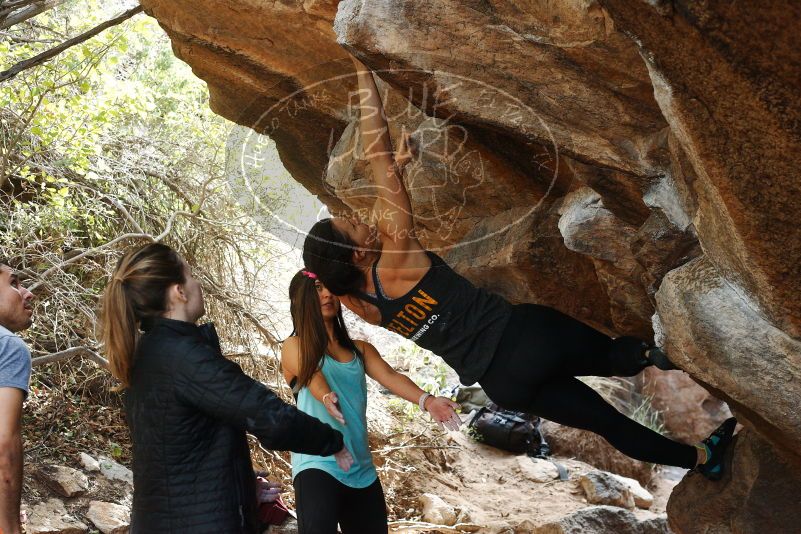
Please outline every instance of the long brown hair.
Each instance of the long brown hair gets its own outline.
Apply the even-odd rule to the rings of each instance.
[[[168,246],[160,243],[153,243],[127,252],[121,257],[104,292],[101,304],[101,338],[109,358],[109,365],[112,375],[121,382],[121,389],[130,386],[130,376],[140,323],[144,318],[160,316],[166,311],[167,290],[172,284],[185,284],[184,264],[178,253]]]
[[[320,307],[320,301],[315,283],[316,279],[307,275],[308,270],[300,270],[291,280],[289,288],[290,308],[293,326],[293,335],[297,335],[299,342],[300,359],[297,380],[298,387],[307,386],[314,374],[318,369],[328,345],[328,338],[324,320]],[[355,352],[358,358],[363,356],[349,335],[344,321],[341,306],[334,320],[334,334],[340,345]]]

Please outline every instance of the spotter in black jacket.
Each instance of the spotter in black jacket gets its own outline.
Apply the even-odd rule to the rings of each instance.
[[[159,318],[143,322],[144,333],[138,341],[130,385],[124,399],[126,414],[133,441],[134,494],[130,534],[177,533],[249,534],[258,532],[255,474],[251,465],[246,432],[252,433],[267,448],[327,456],[343,449],[343,439],[341,433],[287,404],[261,383],[247,376],[237,364],[223,357],[213,324],[198,326],[188,322]]]

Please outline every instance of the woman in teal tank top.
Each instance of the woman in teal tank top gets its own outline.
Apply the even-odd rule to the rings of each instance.
[[[371,343],[350,339],[343,320],[339,299],[326,289],[313,272],[302,270],[293,277],[289,289],[294,334],[285,341],[282,350],[282,369],[286,380],[293,388],[299,409],[342,432],[346,447],[352,454],[353,464],[346,473],[332,458],[305,454],[292,454],[293,483],[295,487],[299,532],[303,534],[336,534],[338,524],[343,534],[387,533],[386,503],[369,448],[366,415],[366,374],[395,394],[411,402],[415,402],[437,422],[451,429],[458,428],[460,421],[454,410],[458,405],[443,397],[433,397],[422,390],[407,377],[397,372],[383,360]]]

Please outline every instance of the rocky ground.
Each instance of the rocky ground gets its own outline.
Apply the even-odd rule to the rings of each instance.
[[[670,493],[685,473],[681,470],[660,470],[622,455],[596,435],[544,421],[542,428],[557,462],[569,469],[569,480],[561,481],[552,463],[500,451],[471,439],[465,424],[460,432],[441,432],[411,404],[391,396],[376,383],[368,380],[368,418],[371,446],[386,495],[390,520],[394,532],[577,533],[653,534],[669,532],[664,514]],[[83,367],[37,373],[35,386],[27,402],[25,420],[26,457],[23,499],[27,534],[127,533],[132,493],[130,442],[119,400],[106,374],[88,363]],[[347,314],[351,335],[379,346],[390,364],[429,390],[447,392],[458,377],[436,357],[381,330],[356,322]],[[665,377],[680,380],[681,374],[661,372],[639,376],[644,391],[666,403],[659,413],[675,437],[691,442],[715,427],[718,415],[684,409],[671,388],[661,393],[648,384],[666,384]],[[264,451],[251,439],[254,465],[285,485],[284,501],[294,509],[288,454]],[[271,371],[250,369],[245,358],[239,361],[252,376],[259,376],[280,394],[288,393]],[[271,530],[270,534],[293,534],[297,529],[293,519]],[[684,421],[679,425],[671,425],[671,410]],[[611,387],[598,381],[593,388]],[[275,365],[267,358],[265,369]]]
[[[507,453],[474,441],[465,431],[444,433],[434,429],[417,413],[407,411],[405,404],[383,393],[372,383],[369,415],[374,455],[387,496],[393,532],[568,533],[669,533],[665,517],[668,495],[683,473],[679,471],[654,471],[633,461],[609,463],[609,452],[586,435],[551,424],[545,426],[548,437],[561,453],[553,458],[569,470],[569,480],[559,480],[557,469],[551,462]],[[133,479],[130,470],[109,457],[79,452],[70,456],[54,456],[26,468],[24,504],[27,534],[127,533]],[[286,485],[285,500],[292,506],[291,485],[286,472],[273,471]],[[284,525],[268,532],[289,534],[296,530],[292,518]],[[256,448],[254,459],[258,467],[266,467],[267,456]],[[604,469],[612,469],[641,479],[643,483],[614,474]],[[571,455],[569,442],[576,445]]]
[[[553,458],[569,470],[569,480],[560,481],[556,467],[549,461],[504,452],[476,442],[462,432],[452,432],[448,437],[449,449],[422,449],[411,452],[407,457],[416,469],[408,478],[409,489],[418,491],[420,507],[409,514],[423,522],[440,525],[464,525],[455,530],[492,533],[557,532],[576,532],[577,525],[585,525],[581,532],[606,533],[668,532],[664,514],[668,496],[676,481],[660,475],[655,477],[648,491],[636,481],[603,471],[585,462],[565,457]],[[410,529],[415,529],[414,523],[397,522],[398,526],[407,524]],[[446,532],[450,530],[440,529],[433,531]]]
[[[133,483],[133,473],[126,467],[107,457],[95,457],[81,452],[77,457],[70,459],[69,465],[48,464],[32,466],[26,466],[25,493],[22,509],[26,519],[24,529],[27,534],[80,534],[84,533],[123,534],[128,532]]]

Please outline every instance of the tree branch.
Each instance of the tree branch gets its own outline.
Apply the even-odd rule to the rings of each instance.
[[[51,44],[59,42],[54,39],[38,39],[28,38],[22,37],[18,35],[6,32],[0,32],[0,37],[4,38],[16,43],[38,43]]]
[[[222,292],[215,289],[221,284],[211,283],[207,288],[207,293],[215,298],[224,304],[232,310],[239,313],[253,325],[269,346],[276,347],[279,342],[269,330],[268,328],[263,325],[259,319],[238,300],[230,297]],[[207,275],[208,279],[213,282],[213,279]]]
[[[93,248],[88,249],[83,252],[47,269],[39,276],[37,281],[28,287],[28,291],[34,291],[51,273],[77,261],[89,255],[95,254],[99,251],[110,247],[121,241],[132,239],[144,239],[153,242],[160,242],[170,233],[175,220],[178,215],[194,218],[195,214],[183,211],[173,212],[168,221],[163,232],[155,237],[151,234],[143,233],[127,233],[119,236],[103,244]]]
[[[93,361],[105,369],[108,369],[108,361],[94,351],[86,347],[73,347],[59,352],[34,358],[31,360],[32,366],[37,366],[45,364],[65,360],[77,356],[81,356]]]
[[[2,6],[5,13],[0,13],[0,29],[7,29],[14,25],[18,24],[38,15],[67,1],[67,0],[41,0],[33,2],[29,1],[23,2],[15,2]],[[35,4],[15,12],[10,11],[28,4]]]
[[[36,56],[20,62],[8,69],[0,73],[0,83],[11,79],[21,72],[44,63],[67,49],[83,42],[93,37],[108,28],[119,24],[137,14],[143,10],[141,5],[127,11],[119,16],[105,22],[88,31]],[[1,23],[0,28],[4,28]]]

